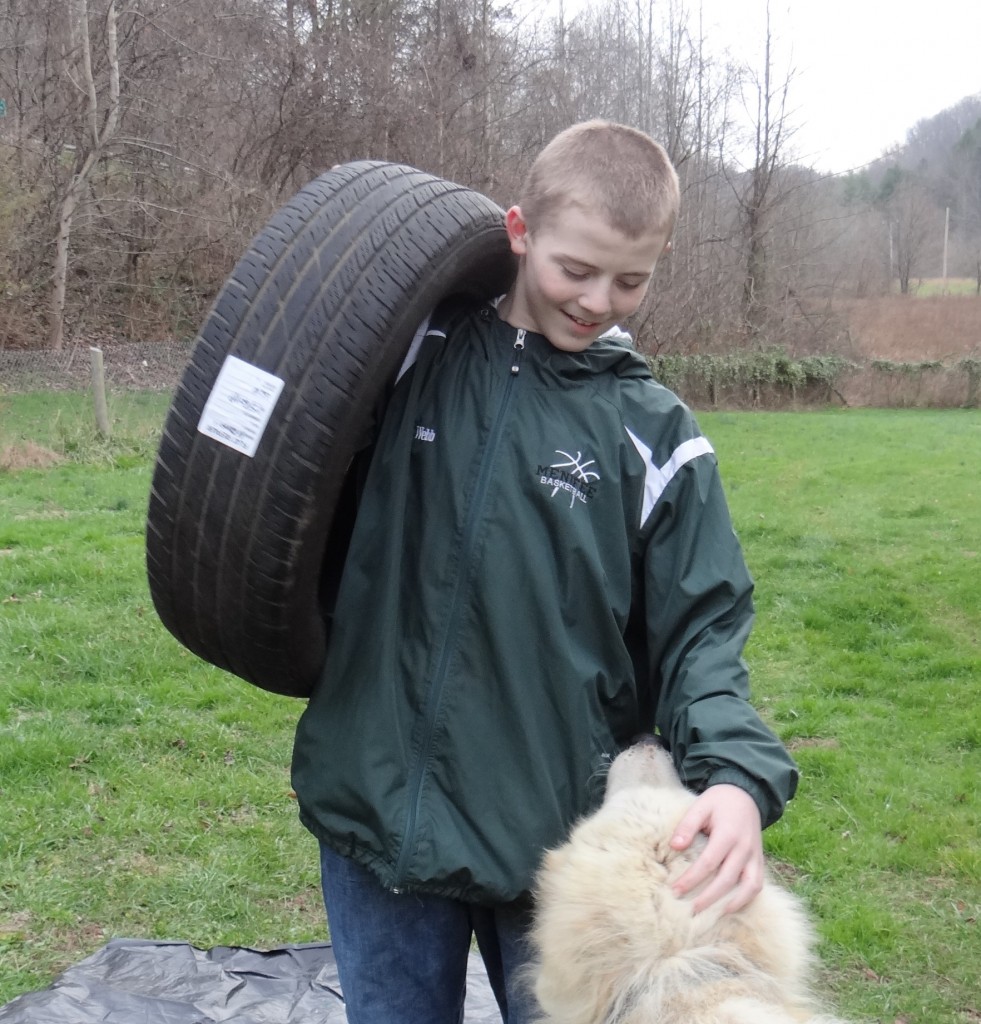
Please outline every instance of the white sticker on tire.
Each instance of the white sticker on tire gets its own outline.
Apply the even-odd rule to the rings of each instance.
[[[284,384],[283,380],[230,354],[225,360],[202,412],[198,425],[199,432],[249,457],[254,456]]]

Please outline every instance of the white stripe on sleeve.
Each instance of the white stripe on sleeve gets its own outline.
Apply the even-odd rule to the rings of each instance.
[[[645,524],[664,491],[675,475],[682,467],[696,458],[714,451],[708,439],[703,436],[696,437],[684,442],[675,449],[664,466],[659,467],[654,463],[652,449],[628,428],[624,428],[645,464],[646,474],[643,506],[641,520],[641,528]]]
[[[446,338],[445,333],[437,330],[429,331],[430,317],[427,316],[417,329],[413,337],[406,355],[396,377],[397,383],[417,359],[419,350],[425,337],[430,333]]]

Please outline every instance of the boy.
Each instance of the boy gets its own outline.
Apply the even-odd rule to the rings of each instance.
[[[561,133],[541,152],[505,225],[520,266],[513,287],[494,307],[446,304],[419,333],[384,415],[366,479],[331,635],[327,664],[297,729],[293,774],[302,820],[321,842],[324,901],[351,1024],[455,1024],[461,1019],[470,936],[476,937],[506,1023],[524,1024],[534,1018],[533,1000],[521,980],[533,876],[543,849],[561,843],[574,820],[600,802],[605,767],[637,734],[657,727],[687,785],[703,791],[672,840],[681,849],[700,831],[710,837],[703,854],[678,884],[696,913],[719,899],[731,911],[753,899],[762,881],[761,828],[779,817],[797,782],[793,763],[750,706],[742,648],[750,628],[752,584],[730,522],[711,447],[679,400],[655,382],[616,324],[638,308],[674,226],[679,202],[678,179],[662,148],[638,131],[606,122],[588,122]]]

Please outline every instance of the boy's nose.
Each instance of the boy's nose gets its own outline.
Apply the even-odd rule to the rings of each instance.
[[[579,303],[582,309],[594,316],[601,318],[609,314],[612,309],[609,288],[605,285],[597,282],[591,287],[585,288],[579,298]]]

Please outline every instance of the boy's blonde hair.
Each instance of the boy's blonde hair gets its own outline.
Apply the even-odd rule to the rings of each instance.
[[[557,214],[570,206],[597,212],[605,217],[611,226],[633,240],[646,233],[665,232],[670,236],[677,218],[680,201],[678,177],[665,150],[645,133],[624,125],[601,120],[592,120],[574,125],[555,136],[536,158],[526,179],[519,205],[529,232],[550,223]]]

